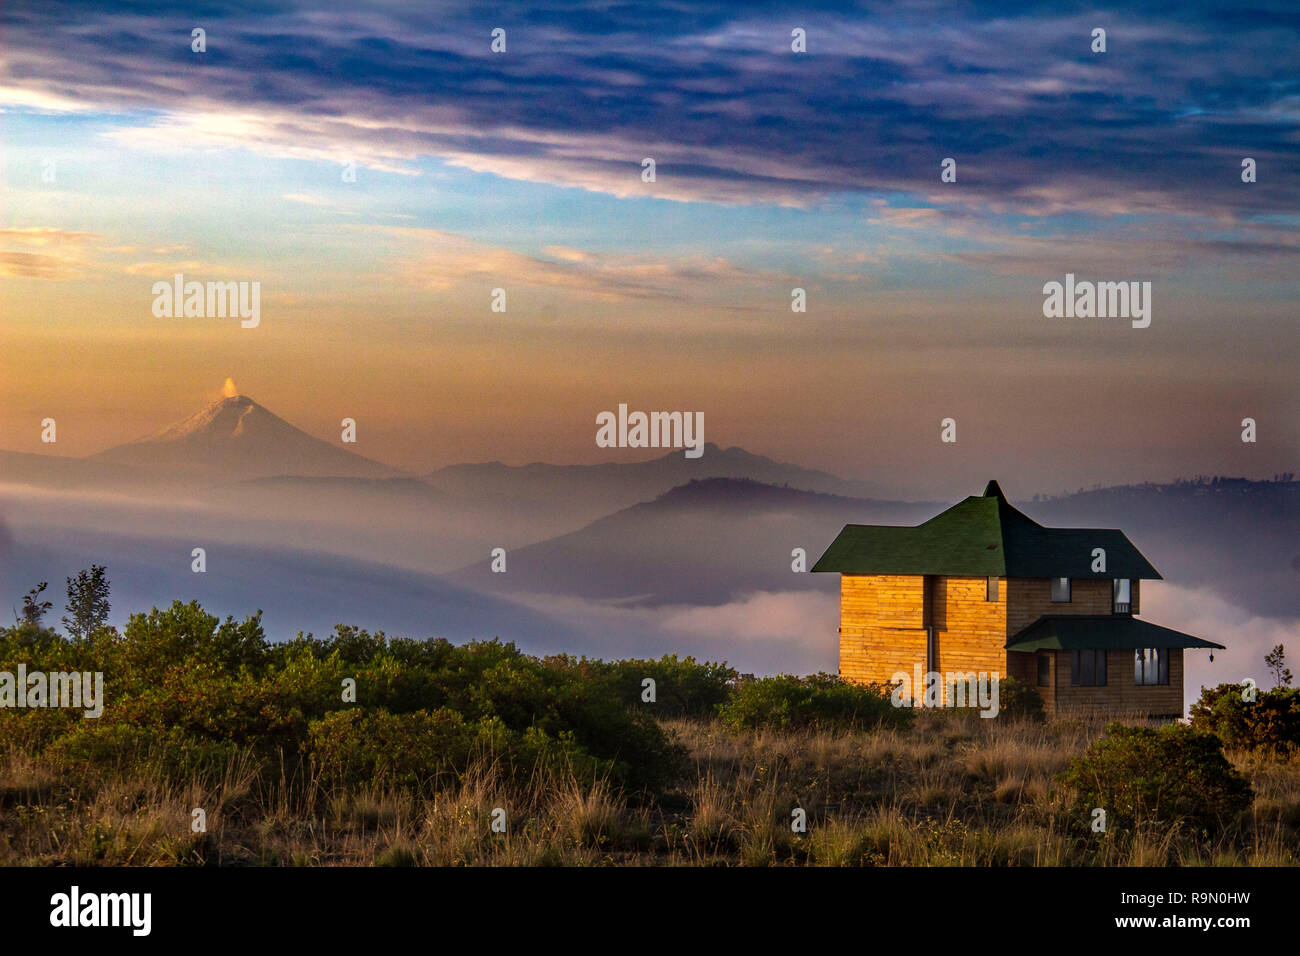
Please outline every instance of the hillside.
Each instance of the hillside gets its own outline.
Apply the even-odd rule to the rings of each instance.
[[[616,512],[577,531],[509,552],[507,574],[493,574],[486,560],[447,576],[458,583],[495,590],[558,593],[593,599],[615,599],[640,604],[722,604],[741,592],[815,587],[834,589],[834,577],[797,575],[791,571],[791,550],[799,546],[807,550],[809,567],[849,517],[857,521],[918,521],[930,515],[935,506],[849,498],[741,479],[713,478],[689,482],[649,501]]]
[[[847,523],[916,524],[933,516],[950,503],[909,503],[834,496],[749,481],[720,478],[691,482],[649,501],[619,511],[574,532],[510,552],[507,575],[489,573],[486,560],[449,575],[456,582],[497,591],[538,591],[599,599],[622,599],[644,604],[679,603],[721,604],[746,591],[833,586],[834,576],[796,576],[790,570],[792,548],[805,547],[811,564]],[[1300,618],[1300,483],[1224,480],[1212,485],[1190,482],[1105,489],[1042,501],[1017,503],[1031,518],[1052,526],[1121,528],[1172,585],[1205,588],[1228,602],[1266,616]]]

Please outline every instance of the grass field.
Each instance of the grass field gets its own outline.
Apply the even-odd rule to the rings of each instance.
[[[220,774],[196,775],[183,785],[164,783],[166,755],[143,749],[123,753],[116,765],[87,770],[41,762],[12,745],[0,762],[0,863],[8,865],[504,865],[812,865],[823,866],[1292,865],[1300,861],[1300,762],[1229,753],[1229,760],[1252,782],[1253,806],[1211,842],[1187,840],[1177,827],[1128,835],[1089,833],[1068,817],[1057,774],[1105,732],[1103,722],[1080,719],[1011,722],[927,711],[909,729],[736,731],[713,719],[665,719],[663,727],[687,749],[690,772],[653,798],[549,767],[524,776],[503,773],[489,754],[479,754],[438,793],[402,786],[328,786],[302,762],[286,758],[278,766],[236,754]],[[806,811],[806,833],[792,832],[792,809]],[[493,810],[505,810],[505,833],[492,832]],[[206,832],[192,832],[193,810],[204,809]]]

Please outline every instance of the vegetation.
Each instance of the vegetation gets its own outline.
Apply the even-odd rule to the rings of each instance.
[[[437,790],[445,776],[465,773],[474,754],[488,755],[511,774],[528,776],[538,764],[569,767],[582,779],[606,778],[619,786],[655,792],[681,770],[683,754],[647,710],[629,707],[601,682],[584,680],[581,667],[563,659],[540,661],[496,640],[455,646],[445,641],[398,640],[342,625],[324,641],[306,635],[276,646],[266,641],[258,616],[221,622],[196,604],[177,604],[131,616],[122,634],[104,626],[77,641],[23,623],[0,634],[0,671],[14,672],[21,661],[30,672],[103,672],[112,703],[97,720],[88,720],[76,709],[0,709],[0,736],[89,769],[123,762],[124,754],[167,747],[164,765],[170,771],[215,773],[241,748],[255,768],[265,769],[283,758],[304,762],[327,783],[375,782]]]
[[[89,571],[83,570],[79,572],[77,578],[67,578],[68,615],[61,620],[70,634],[83,639],[106,625],[111,608],[108,600],[109,586],[105,566],[93,565]],[[37,624],[48,603],[40,606],[42,611],[36,614]],[[25,603],[24,614],[31,613],[31,608]],[[37,591],[43,590],[46,583],[42,582]]]
[[[1233,769],[1223,755],[1219,738],[1177,723],[1154,729],[1114,724],[1107,727],[1107,737],[1091,745],[1085,754],[1074,759],[1061,781],[1075,792],[1072,818],[1077,822],[1088,820],[1094,808],[1105,810],[1106,832],[1131,835],[1144,827],[1161,834],[1173,827],[1184,827],[1195,839],[1203,841],[1217,837],[1251,805],[1253,796],[1248,781]]]
[[[177,604],[131,617],[121,633],[104,626],[67,638],[26,613],[0,632],[0,671],[102,671],[107,701],[97,720],[71,708],[0,708],[0,864],[520,865],[664,864],[741,865],[1045,865],[1300,864],[1300,761],[1289,748],[1256,747],[1258,714],[1212,698],[1192,727],[1103,726],[1082,716],[1044,720],[1013,682],[1004,682],[999,717],[892,707],[882,688],[850,686],[831,676],[754,678],[689,658],[614,662],[563,656],[536,659],[503,642],[407,641],[340,625],[330,636],[269,644],[258,616],[220,621],[196,604]],[[1096,806],[1107,811],[1106,833],[1090,829]],[[796,808],[807,815],[806,832],[790,826]]]
[[[837,676],[821,673],[805,677],[784,675],[741,681],[729,700],[717,710],[724,725],[738,730],[767,728],[780,729],[905,727],[913,715],[912,709],[893,707],[887,687],[851,684],[840,680]]]
[[[1286,665],[1284,645],[1278,644],[1264,659],[1266,667],[1273,673],[1276,687],[1291,686],[1293,678],[1291,671]]]
[[[1237,684],[1221,684],[1214,688],[1203,688],[1201,697],[1190,709],[1191,727],[1215,735],[1229,748],[1262,752],[1283,756],[1300,751],[1300,688],[1278,687],[1270,691],[1262,691]]]

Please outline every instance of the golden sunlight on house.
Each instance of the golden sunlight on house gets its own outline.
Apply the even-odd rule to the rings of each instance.
[[[1162,577],[1120,530],[1045,528],[1009,504],[995,480],[989,482],[983,496],[972,496],[916,527],[847,525],[811,570],[841,573],[840,676],[855,682],[891,683],[896,673],[985,673],[1011,676],[1038,690],[1048,716],[1068,710],[1093,710],[1178,719],[1183,713],[1183,650],[1224,648],[1220,645],[1139,619],[1139,580]]]

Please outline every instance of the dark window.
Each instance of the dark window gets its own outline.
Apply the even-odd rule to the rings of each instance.
[[[1071,592],[1070,579],[1067,577],[1052,578],[1051,591],[1051,601],[1054,603],[1070,603],[1071,599]]]
[[[1167,685],[1169,681],[1168,667],[1169,661],[1169,650],[1162,648],[1135,649],[1135,684],[1140,685]]]
[[[1045,654],[1041,654],[1037,656],[1037,685],[1045,687],[1050,686],[1051,660],[1049,656]]]
[[[990,602],[997,602],[999,598],[998,594],[999,590],[999,577],[987,577],[986,600]]]
[[[1130,579],[1114,579],[1113,598],[1113,613],[1131,613],[1131,584]]]
[[[1072,651],[1071,684],[1077,686],[1103,686],[1107,685],[1106,660],[1106,651],[1099,649],[1084,649]]]

